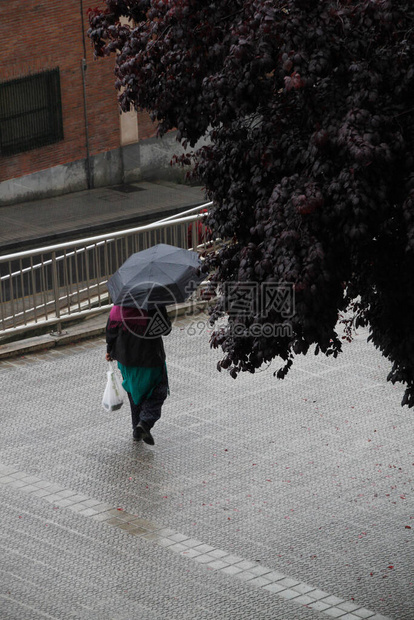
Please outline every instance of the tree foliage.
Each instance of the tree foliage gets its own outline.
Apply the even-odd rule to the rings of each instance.
[[[177,159],[183,164],[191,164],[215,205],[207,223],[217,235],[233,239],[208,266],[214,269],[213,281],[219,285],[230,282],[256,285],[259,291],[270,285],[292,285],[295,295],[294,315],[288,316],[279,308],[273,308],[264,316],[261,301],[230,315],[226,328],[216,328],[211,344],[222,347],[225,354],[219,366],[227,368],[235,378],[240,371],[253,371],[277,357],[285,361],[277,376],[284,377],[296,354],[306,354],[313,344],[318,352],[335,356],[341,351],[342,339],[337,332],[338,315],[351,306],[352,313],[348,328],[369,324],[371,340],[393,364],[388,379],[407,384],[403,404],[414,406],[414,48],[414,5],[413,1],[373,0],[357,1],[253,0],[106,0],[105,8],[90,10],[90,35],[97,57],[115,52],[115,71],[121,109],[144,108],[157,122],[160,136],[174,127],[185,147],[193,147],[201,136],[209,134],[210,144]],[[250,327],[262,322],[291,327],[271,335],[252,335]],[[214,320],[228,308],[230,290],[226,286],[213,314]]]

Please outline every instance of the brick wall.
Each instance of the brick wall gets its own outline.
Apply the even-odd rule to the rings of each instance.
[[[0,35],[1,47],[0,82],[59,67],[60,71],[64,140],[51,145],[11,156],[0,156],[0,180],[11,179],[59,165],[86,158],[85,120],[81,62],[84,55],[81,13],[81,0],[9,0],[0,4]],[[116,92],[114,88],[113,57],[94,61],[90,41],[86,37],[86,92],[91,156],[120,146],[119,115]],[[85,31],[88,27],[86,12],[91,3],[84,0],[83,7]]]

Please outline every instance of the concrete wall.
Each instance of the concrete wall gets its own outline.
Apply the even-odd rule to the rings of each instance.
[[[36,200],[88,189],[86,159],[59,165],[37,172],[0,183],[0,206],[9,205],[32,200]],[[91,157],[91,177],[96,187],[118,184],[122,183],[122,158],[120,148]]]
[[[155,137],[146,139],[134,144],[127,145],[123,147],[124,182],[128,183],[138,180],[168,179],[178,181],[184,180],[186,170],[179,166],[171,166],[170,163],[173,155],[179,155],[183,153],[184,149],[176,139],[176,132],[170,132],[161,139]],[[201,141],[195,145],[195,149],[199,147],[205,142]]]
[[[175,132],[171,132],[161,139],[152,138],[101,153],[91,157],[91,173],[92,187],[101,187],[145,180],[164,179],[180,182],[184,181],[186,170],[178,166],[171,166],[170,162],[174,154],[181,154],[184,150],[175,138]],[[86,159],[80,159],[76,161],[51,167],[47,169],[17,178],[7,180],[0,183],[0,206],[45,198],[88,189],[87,176],[87,164]],[[200,141],[195,148],[202,145],[205,141]]]

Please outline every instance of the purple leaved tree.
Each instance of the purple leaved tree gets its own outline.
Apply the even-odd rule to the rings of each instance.
[[[406,384],[403,404],[414,406],[414,3],[410,0],[321,1],[277,0],[107,0],[103,8],[89,10],[89,34],[97,57],[114,53],[116,82],[121,109],[146,108],[157,123],[160,137],[173,128],[189,153],[176,159],[179,164],[193,164],[193,175],[201,181],[215,205],[207,222],[215,234],[232,241],[207,264],[221,293],[211,319],[226,313],[230,316],[225,328],[216,327],[211,343],[225,354],[219,365],[236,377],[240,371],[252,372],[277,357],[284,361],[276,376],[285,377],[295,356],[316,345],[315,352],[338,356],[343,341],[337,319],[348,309],[345,338],[350,338],[353,327],[369,325],[371,340],[393,364],[388,379]],[[192,150],[199,138],[208,135],[208,146]]]

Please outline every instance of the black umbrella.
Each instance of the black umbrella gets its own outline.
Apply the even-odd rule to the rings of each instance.
[[[113,303],[117,305],[147,309],[159,305],[168,305],[185,301],[206,276],[199,273],[201,262],[198,253],[166,244],[159,244],[134,254],[129,257],[109,280],[107,286]]]

